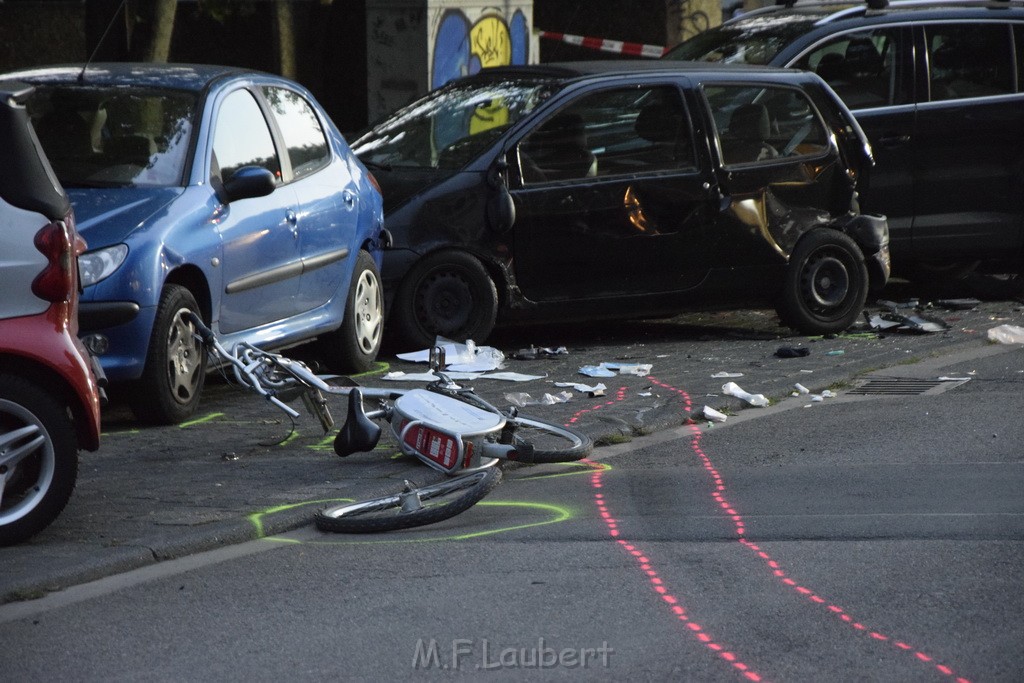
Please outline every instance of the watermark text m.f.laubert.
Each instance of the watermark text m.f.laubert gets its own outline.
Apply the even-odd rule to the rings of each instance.
[[[468,639],[453,639],[450,644],[440,643],[435,639],[421,639],[415,642],[412,660],[412,669],[466,670],[518,669],[591,668],[601,667],[608,668],[613,650],[606,641],[595,647],[554,647],[542,638],[527,646],[511,646],[498,644],[486,638]]]

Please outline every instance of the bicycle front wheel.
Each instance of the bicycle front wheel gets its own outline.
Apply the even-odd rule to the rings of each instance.
[[[425,487],[413,487],[407,483],[405,491],[389,496],[330,507],[318,512],[315,518],[315,525],[322,531],[341,533],[376,533],[416,527],[436,523],[453,517],[470,508],[482,499],[501,481],[502,472],[495,465],[484,469],[461,475]]]
[[[507,419],[514,426],[513,444],[516,448],[516,455],[513,459],[520,462],[539,464],[578,461],[590,455],[593,449],[593,442],[590,437],[576,430],[535,418],[519,415]]]

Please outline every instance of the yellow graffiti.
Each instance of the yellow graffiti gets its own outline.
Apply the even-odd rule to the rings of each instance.
[[[479,59],[481,68],[510,65],[511,61],[511,39],[507,25],[501,17],[489,16],[480,19],[470,30],[470,52]],[[472,135],[508,124],[509,115],[508,110],[501,99],[495,99],[475,109],[469,125],[469,133]]]

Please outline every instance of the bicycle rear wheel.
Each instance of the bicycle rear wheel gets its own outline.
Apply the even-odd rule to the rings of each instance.
[[[528,416],[518,415],[508,418],[508,422],[514,425],[513,443],[516,448],[516,456],[510,459],[520,462],[539,464],[578,461],[590,455],[593,449],[593,442],[590,437],[573,429]]]
[[[407,485],[405,491],[384,497],[330,507],[318,512],[315,518],[315,525],[322,531],[341,533],[375,533],[417,527],[442,521],[455,516],[475,505],[500,482],[502,473],[495,465],[423,487],[414,487]]]

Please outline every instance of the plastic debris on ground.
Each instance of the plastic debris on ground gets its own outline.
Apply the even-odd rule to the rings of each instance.
[[[805,357],[810,354],[810,349],[803,347],[793,347],[785,346],[777,349],[774,355],[780,358],[792,358]]]
[[[489,379],[518,382],[524,382],[545,379],[546,375],[529,375],[521,373],[507,372],[462,372],[445,370],[444,374],[454,380],[466,380]],[[394,371],[384,375],[381,379],[395,381],[424,382],[431,382],[440,378],[431,372],[421,373],[407,373],[400,371]]]
[[[713,422],[724,422],[728,419],[726,415],[706,405],[702,409],[702,415],[707,419]]]
[[[478,347],[473,340],[468,340],[464,343],[457,342],[438,336],[435,345],[443,349],[446,364],[445,371],[460,372],[487,372],[503,367],[505,356],[500,350],[487,346]],[[411,362],[429,362],[431,349],[427,349],[419,351],[397,354],[399,359]]]
[[[600,383],[593,385],[588,385],[580,383],[562,382],[555,382],[555,387],[568,387],[573,389],[578,392],[586,394],[591,397],[601,396],[605,395],[606,385]]]
[[[522,407],[534,405],[552,405],[560,403],[566,403],[572,399],[572,393],[565,391],[556,394],[544,393],[540,399],[535,399],[528,393],[522,392],[504,394],[505,399],[510,403],[518,407]]]
[[[808,388],[803,385],[799,383],[795,383],[793,387],[797,390],[798,394],[809,394],[810,392]]]
[[[743,390],[735,382],[730,382],[723,385],[722,390],[723,393],[739,398],[756,407],[765,407],[769,405],[769,400],[762,394],[751,394]]]
[[[532,345],[528,348],[520,349],[512,355],[512,358],[518,360],[532,360],[548,358],[553,358],[560,355],[568,355],[568,350],[563,346],[555,348],[549,347],[535,347]]]
[[[1019,344],[1024,343],[1024,327],[1007,324],[1004,324],[988,330],[987,337],[990,341],[1005,344]]]
[[[732,372],[726,372],[718,372],[710,376],[715,379],[729,378],[735,378],[742,377],[744,373]]]
[[[647,376],[650,372],[652,368],[652,364],[632,364],[603,362],[596,366],[584,366],[579,369],[579,373],[591,377],[613,377],[617,375],[628,375]]]

